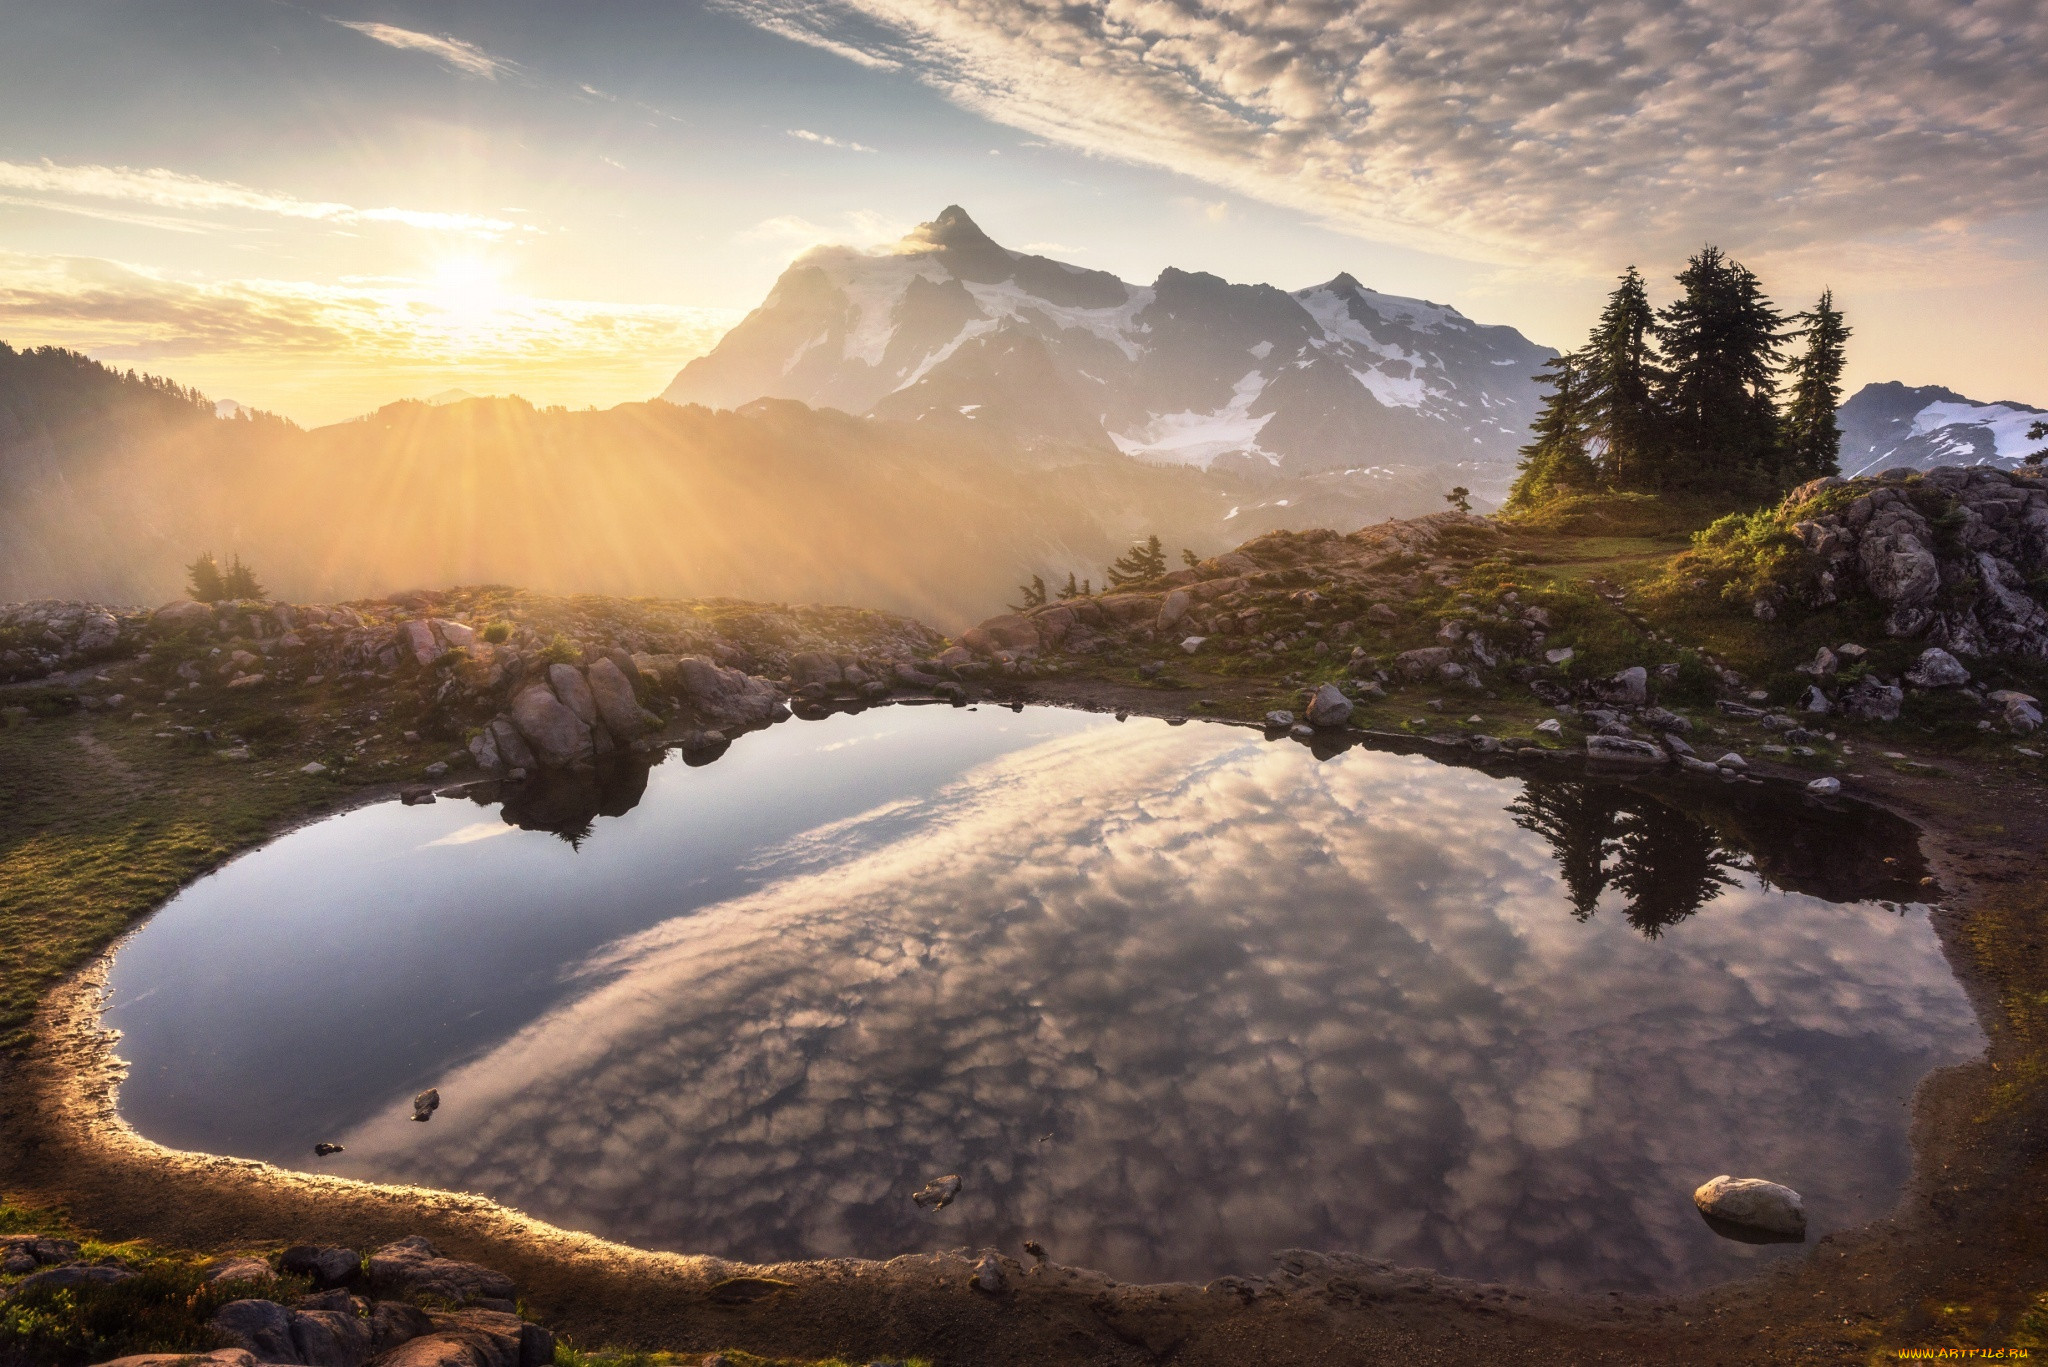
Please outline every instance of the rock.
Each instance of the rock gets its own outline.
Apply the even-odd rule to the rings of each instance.
[[[1678,734],[1671,732],[1665,732],[1659,736],[1659,742],[1666,753],[1677,759],[1691,758],[1696,755],[1694,748]]]
[[[251,1257],[232,1257],[219,1263],[206,1273],[205,1281],[210,1284],[229,1282],[253,1282],[273,1280],[275,1275],[272,1269],[266,1262]]]
[[[1833,711],[1833,705],[1822,690],[1816,685],[1808,688],[1800,704],[1801,709],[1809,714],[1826,715]]]
[[[479,769],[489,771],[504,768],[494,731],[487,726],[470,740],[467,747],[473,761]]]
[[[1272,710],[1265,714],[1263,720],[1265,727],[1272,729],[1290,729],[1295,723],[1295,717],[1291,711],[1283,710]]]
[[[1451,661],[1451,651],[1445,646],[1422,648],[1403,652],[1395,656],[1392,663],[1395,671],[1404,677],[1419,680],[1434,674]]]
[[[1563,728],[1561,720],[1557,718],[1550,718],[1536,724],[1535,731],[1540,734],[1553,738],[1562,738]]]
[[[129,1280],[139,1275],[130,1269],[115,1264],[90,1264],[70,1263],[44,1269],[30,1274],[12,1288],[10,1295],[18,1295],[29,1290],[42,1289],[63,1290],[95,1285],[110,1285]]]
[[[1644,741],[1605,735],[1592,735],[1587,738],[1586,747],[1588,759],[1593,762],[1640,766],[1660,766],[1668,762],[1668,757],[1660,747]]]
[[[445,1258],[424,1237],[412,1236],[374,1251],[367,1262],[367,1274],[370,1284],[379,1290],[417,1297],[435,1297],[457,1304],[481,1300],[510,1301],[516,1291],[511,1277],[476,1264]]]
[[[2030,734],[2042,725],[2043,716],[2037,705],[2030,699],[2022,697],[2012,699],[2004,705],[2002,716],[2007,729],[2014,734]]]
[[[806,651],[792,655],[789,661],[790,681],[797,689],[816,684],[830,689],[844,681],[843,671],[836,658],[822,652]]]
[[[299,772],[309,776],[318,776],[328,772],[328,767],[317,761],[312,761],[300,767]]]
[[[419,665],[424,667],[432,664],[446,653],[446,648],[436,636],[430,622],[417,620],[402,624],[399,629],[399,639],[402,647],[410,651]]]
[[[437,1088],[429,1088],[416,1095],[413,1101],[414,1121],[426,1122],[439,1107],[441,1103]]]
[[[1717,765],[1709,761],[1699,759],[1691,755],[1680,755],[1675,758],[1681,771],[1709,775],[1719,775],[1722,771]]]
[[[587,679],[599,718],[613,737],[624,740],[643,733],[659,725],[661,720],[639,705],[631,679],[609,658],[599,658],[587,669]]]
[[[906,662],[897,662],[893,668],[893,672],[898,681],[914,687],[928,689],[933,688],[941,682],[938,676],[919,670]]]
[[[291,1313],[278,1303],[261,1299],[245,1299],[231,1302],[222,1307],[209,1322],[209,1326],[218,1336],[251,1353],[260,1361],[270,1363],[288,1363],[297,1361],[298,1350],[291,1333]]]
[[[1691,730],[1690,720],[1661,707],[1649,707],[1640,714],[1640,718],[1645,725],[1655,731],[1689,734]]]
[[[922,1208],[935,1212],[950,1204],[957,1197],[962,1185],[961,1177],[954,1175],[946,1175],[932,1180],[920,1191],[912,1195],[913,1202]]]
[[[1730,1225],[1759,1232],[1803,1240],[1807,1228],[1802,1199],[1798,1193],[1777,1183],[1751,1178],[1738,1179],[1723,1174],[1700,1186],[1694,1193],[1695,1204],[1703,1215]]]
[[[341,1144],[323,1141],[315,1144],[313,1150],[316,1156],[324,1157],[343,1152],[345,1147]]]
[[[1738,753],[1730,751],[1724,754],[1715,761],[1717,766],[1739,770],[1746,770],[1747,766],[1745,758]]]
[[[530,752],[542,767],[565,768],[590,758],[594,753],[591,728],[546,685],[536,683],[525,688],[514,698],[510,710],[510,720],[520,736],[531,748]],[[583,695],[588,702],[587,687]]]
[[[191,600],[182,600],[162,606],[151,615],[151,624],[161,630],[180,631],[201,628],[210,631],[215,624],[215,613],[210,605]]]
[[[1844,643],[1836,648],[1834,652],[1838,659],[1847,663],[1852,666],[1865,660],[1869,653],[1866,647],[1853,643]]]
[[[501,715],[493,720],[486,729],[493,741],[501,766],[510,769],[531,771],[539,766],[538,758],[509,717]]]
[[[484,1350],[467,1336],[456,1334],[430,1334],[402,1343],[377,1358],[377,1367],[498,1367]]]
[[[382,1354],[402,1343],[432,1332],[434,1325],[426,1312],[408,1303],[381,1299],[373,1305],[369,1316],[373,1353]]]
[[[1570,647],[1561,647],[1545,650],[1544,659],[1547,664],[1554,666],[1562,665],[1571,662],[1575,657],[1575,650]]]
[[[1595,691],[1606,701],[1626,705],[1638,705],[1646,701],[1648,672],[1644,667],[1636,666],[1620,671],[1595,687]]]
[[[1310,725],[1320,728],[1344,727],[1350,720],[1354,709],[1351,701],[1332,684],[1322,684],[1306,703],[1305,716]]]
[[[1813,780],[1806,784],[1806,790],[1817,795],[1826,796],[1833,796],[1840,793],[1842,786],[1839,779],[1831,776],[1824,776]]]
[[[372,1355],[373,1328],[367,1318],[359,1316],[352,1306],[344,1310],[302,1310],[291,1314],[290,1329],[293,1343],[297,1350],[296,1360],[311,1367],[361,1367]]]
[[[1955,687],[1968,684],[1971,677],[1967,669],[1949,652],[1938,647],[1931,647],[1923,652],[1913,666],[1905,674],[1905,682],[1921,688]]]
[[[1305,722],[1298,722],[1289,729],[1289,735],[1298,740],[1306,741],[1314,739],[1316,729]]]
[[[1161,630],[1170,629],[1180,621],[1186,614],[1193,601],[1192,596],[1186,588],[1177,588],[1168,593],[1163,600],[1156,621],[1157,627]]]
[[[401,802],[406,805],[417,805],[432,804],[436,799],[431,785],[408,785],[400,790]]]
[[[476,645],[476,631],[465,624],[435,618],[432,624],[447,646],[452,649],[470,649]]]
[[[1800,667],[1801,671],[1811,674],[1818,678],[1833,677],[1839,670],[1840,662],[1835,652],[1822,645],[1818,650],[1813,661],[1806,665]]]
[[[556,696],[586,727],[594,726],[598,719],[594,697],[584,672],[572,665],[564,663],[550,664],[546,672],[547,683]]]
[[[1007,1290],[1007,1279],[999,1259],[993,1253],[982,1257],[976,1264],[972,1283],[976,1289],[989,1294],[999,1294]]]
[[[257,1359],[244,1348],[227,1348],[199,1354],[173,1352],[135,1355],[110,1360],[97,1367],[257,1367]]]
[[[1198,652],[1204,644],[1207,638],[1202,636],[1189,636],[1180,641],[1180,648],[1186,653],[1192,655]]]
[[[309,1277],[317,1289],[339,1287],[355,1280],[360,1271],[360,1258],[354,1250],[337,1246],[295,1246],[286,1250],[280,1257],[280,1266],[285,1272]]]
[[[1903,690],[1896,685],[1886,684],[1872,676],[1866,676],[1840,691],[1839,706],[1842,714],[1850,719],[1888,722],[1898,720],[1903,703]]]
[[[1365,614],[1366,620],[1376,625],[1389,626],[1399,622],[1399,614],[1385,603],[1374,603],[1367,607]]]

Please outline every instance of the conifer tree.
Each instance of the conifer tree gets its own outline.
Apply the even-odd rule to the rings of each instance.
[[[1153,533],[1143,544],[1135,544],[1127,555],[1118,558],[1107,570],[1110,583],[1117,587],[1152,579],[1166,572],[1167,560],[1160,537]]]
[[[1532,441],[1520,449],[1519,473],[1504,507],[1510,512],[1530,508],[1561,494],[1589,492],[1599,487],[1598,472],[1587,451],[1586,393],[1581,356],[1567,352],[1545,363],[1545,374],[1533,377],[1536,382],[1552,387],[1532,427]]]
[[[1190,549],[1184,547],[1180,555],[1184,565],[1189,568],[1195,568],[1199,566],[1202,560]]]
[[[1469,499],[1470,489],[1464,486],[1455,486],[1444,495],[1444,500],[1459,512],[1470,513],[1471,507]]]
[[[1033,575],[1029,584],[1019,586],[1019,591],[1023,599],[1023,603],[1010,605],[1012,611],[1022,611],[1029,608],[1042,605],[1047,602],[1047,590],[1042,576]]]
[[[1715,492],[1766,493],[1783,486],[1775,396],[1783,320],[1764,295],[1755,275],[1710,244],[1690,259],[1687,269],[1677,277],[1683,295],[1658,314],[1657,339],[1665,364],[1658,393],[1671,425],[1671,449],[1661,487]]]
[[[1824,291],[1814,308],[1793,318],[1801,327],[1790,336],[1805,340],[1805,352],[1788,367],[1791,378],[1791,396],[1783,421],[1784,479],[1791,484],[1839,473],[1840,432],[1836,422],[1847,339],[1853,334],[1832,304],[1832,291]]]
[[[206,603],[216,602],[227,596],[222,573],[211,552],[204,552],[186,567],[188,572],[188,592],[194,600]]]
[[[1597,444],[1596,463],[1607,486],[1618,489],[1651,490],[1662,486],[1664,447],[1662,412],[1655,393],[1658,371],[1653,346],[1655,319],[1640,272],[1632,264],[1613,291],[1581,355],[1584,369],[1586,425],[1589,437]]]
[[[254,575],[252,569],[244,564],[237,553],[222,577],[221,584],[223,597],[236,600],[264,598],[265,591]]]
[[[1062,601],[1068,601],[1083,595],[1084,590],[1077,585],[1075,573],[1070,572],[1064,587],[1060,589],[1057,596]]]

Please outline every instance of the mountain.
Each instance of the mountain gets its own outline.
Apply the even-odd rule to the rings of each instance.
[[[1158,464],[1264,466],[1292,475],[1409,466],[1434,469],[1448,485],[1447,467],[1481,465],[1502,487],[1540,401],[1533,376],[1554,353],[1508,327],[1477,324],[1449,306],[1377,293],[1348,275],[1292,292],[1169,268],[1150,285],[1000,247],[955,205],[886,250],[817,247],[789,266],[766,298],[708,354],[687,364],[661,398],[730,409],[765,395],[951,430],[998,428],[1021,443],[1090,445]]]
[[[2025,435],[2033,424],[2048,420],[2048,411],[2014,401],[1986,402],[1972,400],[1941,386],[1910,386],[1895,381],[1867,384],[1838,409],[1837,422],[1842,434],[1840,464],[1845,477],[1892,468],[1930,469],[1938,465],[1992,464],[2009,469],[2048,443]]]

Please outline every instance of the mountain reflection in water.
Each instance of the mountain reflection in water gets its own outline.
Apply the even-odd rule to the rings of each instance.
[[[628,898],[671,909],[563,964],[557,994],[516,1027],[360,1098],[346,1142],[331,1171],[483,1192],[556,1222],[637,1243],[759,1260],[1043,1242],[1057,1259],[1143,1280],[1257,1273],[1285,1246],[1352,1250],[1472,1276],[1578,1287],[1675,1288],[1736,1273],[1777,1251],[1717,1240],[1690,1207],[1690,1188],[1720,1172],[1768,1175],[1804,1192],[1816,1235],[1886,1213],[1908,1172],[1905,1099],[1927,1070],[1974,1055],[1982,1040],[1920,908],[1896,906],[1918,883],[1910,830],[1874,814],[1771,800],[1754,786],[1530,781],[1361,748],[1323,758],[1234,729],[1088,719],[980,758],[918,792],[855,803],[752,856],[753,885],[695,901],[647,853],[692,838],[694,773],[625,771],[518,797],[503,816],[577,837],[550,859],[554,915],[569,921]],[[433,902],[501,895],[481,858],[448,875],[421,857],[400,862]],[[919,735],[990,724],[989,714],[891,709]],[[965,1180],[955,1204],[928,1215],[908,1195],[944,1172]],[[431,1080],[445,1100],[432,1125],[409,1124],[400,1099]],[[872,714],[815,727],[854,741],[882,723]],[[710,772],[745,763],[750,737]],[[147,1002],[122,1026],[145,1034]]]

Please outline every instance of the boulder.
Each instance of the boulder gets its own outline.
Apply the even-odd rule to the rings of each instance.
[[[1669,761],[1665,750],[1646,741],[1598,734],[1587,737],[1586,748],[1588,760],[1596,763],[1638,766],[1661,766]]]
[[[513,699],[509,719],[542,767],[565,768],[589,759],[594,753],[591,728],[545,684],[533,684],[525,688]]]
[[[1903,702],[1903,689],[1867,675],[1841,691],[1838,704],[1843,715],[1858,720],[1891,722],[1899,717]]]
[[[430,621],[414,620],[401,625],[398,630],[399,641],[403,649],[411,653],[420,666],[424,667],[432,664],[447,652],[435,633]]]
[[[471,649],[476,645],[477,635],[474,629],[465,624],[436,618],[432,625],[449,648]]]
[[[1823,796],[1834,796],[1840,793],[1842,786],[1839,779],[1831,776],[1824,776],[1810,781],[1805,785],[1808,792]]]
[[[1721,1175],[1700,1186],[1694,1193],[1695,1204],[1704,1216],[1730,1225],[1767,1234],[1803,1239],[1807,1227],[1801,1195],[1789,1188],[1766,1180]]]
[[[548,685],[560,701],[566,706],[587,726],[595,725],[597,718],[595,701],[583,671],[572,665],[564,663],[555,663],[548,666],[546,673]]]
[[[275,1302],[259,1299],[244,1299],[228,1303],[217,1312],[208,1324],[216,1335],[251,1353],[261,1362],[296,1363],[298,1350],[291,1333],[291,1312]]]
[[[380,1300],[373,1304],[369,1317],[373,1353],[381,1355],[402,1343],[432,1332],[434,1326],[428,1314],[418,1307],[402,1301]]]
[[[1833,705],[1825,694],[1816,684],[1808,687],[1800,703],[1800,709],[1810,714],[1821,715],[1829,714],[1833,709]]]
[[[110,1360],[97,1367],[257,1367],[257,1359],[246,1350],[239,1348],[227,1348],[201,1354],[183,1353],[159,1353],[134,1355]]]
[[[1029,619],[1019,614],[1006,614],[986,620],[978,629],[985,637],[992,648],[1016,651],[1036,649],[1040,643],[1038,630]]]
[[[1183,639],[1180,643],[1180,648],[1186,653],[1192,655],[1198,653],[1208,638],[1201,636],[1192,635]]]
[[[354,1250],[336,1246],[293,1246],[281,1254],[280,1265],[285,1272],[309,1277],[317,1289],[339,1287],[355,1280],[360,1271],[360,1258]]]
[[[373,1331],[368,1319],[358,1315],[352,1307],[342,1310],[298,1310],[291,1315],[290,1330],[298,1361],[312,1367],[362,1367],[372,1355]]]
[[[270,1266],[262,1260],[246,1257],[233,1257],[223,1260],[207,1272],[205,1280],[209,1283],[271,1281],[275,1275]]]
[[[1366,620],[1377,625],[1389,626],[1399,622],[1399,615],[1392,607],[1383,603],[1374,603],[1367,608],[1365,614]]]
[[[12,1288],[10,1296],[37,1289],[65,1290],[97,1285],[110,1285],[129,1280],[138,1275],[132,1269],[113,1264],[83,1264],[73,1263],[44,1268],[25,1277]]]
[[[499,759],[505,768],[532,770],[539,766],[537,757],[509,717],[501,715],[493,720],[487,728],[493,739]]]
[[[700,721],[723,728],[762,725],[774,720],[781,703],[781,693],[766,681],[738,670],[719,666],[701,657],[687,655],[677,661],[676,674],[680,691]]]
[[[1350,721],[1354,709],[1351,701],[1332,684],[1322,684],[1310,697],[1305,709],[1306,720],[1313,726],[1319,728],[1332,728],[1344,726]]]
[[[414,1297],[435,1297],[457,1304],[481,1300],[510,1301],[514,1294],[514,1282],[502,1273],[471,1263],[446,1258],[424,1237],[412,1236],[380,1248],[371,1254],[367,1266],[368,1283],[379,1290]]]
[[[178,631],[200,628],[211,631],[215,622],[215,613],[210,605],[191,600],[181,600],[162,606],[151,615],[152,625],[164,630]]]
[[[377,1358],[377,1367],[495,1367],[483,1349],[467,1335],[436,1333],[412,1339],[395,1347]]]
[[[1958,687],[1969,683],[1971,677],[1967,669],[1949,652],[1938,647],[1932,647],[1922,652],[1915,664],[1906,671],[1905,682],[1921,688]]]
[[[1563,729],[1561,720],[1557,718],[1549,718],[1536,724],[1535,731],[1540,734],[1554,738],[1561,738]]]
[[[2003,721],[2010,732],[2023,735],[2030,734],[2042,725],[2043,716],[2034,700],[2023,697],[2017,697],[2005,702],[2002,712]]]
[[[835,658],[822,652],[806,651],[793,654],[789,659],[790,682],[796,688],[818,685],[829,689],[843,683],[843,670]]]
[[[1423,679],[1437,672],[1445,665],[1451,662],[1451,651],[1446,646],[1420,648],[1403,652],[1395,656],[1392,662],[1395,672],[1408,679]]]
[[[639,705],[632,682],[613,660],[601,657],[586,670],[589,687],[600,720],[613,737],[624,740],[659,726],[661,720]]]
[[[1293,712],[1286,710],[1272,710],[1265,714],[1263,720],[1266,727],[1274,729],[1290,729],[1295,723],[1295,718]]]
[[[1193,601],[1192,595],[1185,587],[1173,590],[1167,594],[1161,604],[1155,625],[1161,630],[1171,629],[1186,615]]]
[[[1007,1290],[1007,1279],[999,1258],[992,1254],[983,1256],[976,1264],[973,1277],[973,1285],[977,1290],[990,1294],[999,1294]]]
[[[1647,669],[1637,666],[1625,669],[1596,685],[1594,690],[1605,701],[1625,705],[1638,705],[1647,701]]]

